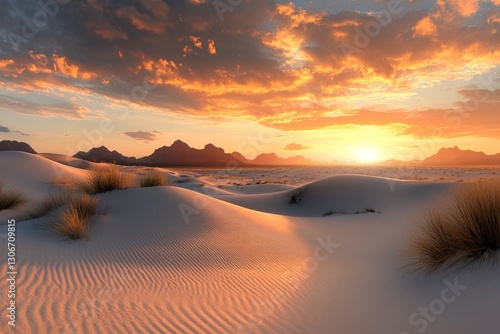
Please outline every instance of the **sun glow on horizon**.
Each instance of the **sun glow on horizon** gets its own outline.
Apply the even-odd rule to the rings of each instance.
[[[367,164],[376,162],[380,160],[380,156],[378,150],[373,148],[367,147],[362,147],[364,148],[359,148],[355,151],[356,159],[359,163],[362,163]]]

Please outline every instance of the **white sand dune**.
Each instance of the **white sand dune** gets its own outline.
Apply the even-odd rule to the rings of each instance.
[[[60,154],[48,153],[39,153],[38,155],[47,159],[66,165],[78,168],[85,169],[89,169],[97,165],[99,165],[98,164],[84,160],[64,155]]]
[[[232,203],[255,210],[289,216],[318,217],[331,212],[343,214],[350,214],[362,212],[366,209],[373,209],[377,211],[383,211],[397,209],[399,203],[404,203],[410,201],[415,201],[419,202],[428,198],[430,194],[439,193],[449,188],[450,184],[440,183],[414,183],[381,178],[356,175],[340,175],[326,178],[301,186],[283,191],[267,194],[219,196],[219,198]]]
[[[411,222],[421,214],[423,206],[447,191],[449,184],[403,183],[391,188],[387,179],[357,176],[340,176],[320,180],[297,188],[266,194],[219,194],[220,199],[179,187],[136,188],[100,194],[101,203],[109,208],[108,213],[92,220],[92,238],[89,242],[63,240],[39,228],[49,217],[17,223],[17,333],[353,333],[419,333],[426,324],[425,333],[496,333],[500,331],[500,318],[496,315],[500,305],[500,288],[499,271],[485,268],[473,273],[440,275],[424,278],[405,275],[400,269],[403,246],[413,227]],[[84,171],[39,157],[14,152],[0,155],[0,177],[33,197],[43,191],[54,191],[61,187],[50,180],[62,170],[71,177],[82,178]],[[446,307],[428,319],[418,314],[420,308],[436,309],[448,284],[455,280],[468,288],[459,291],[453,302],[442,304]],[[327,210],[360,210],[371,206],[383,213],[351,214],[320,217]],[[3,249],[0,253],[0,270],[7,273],[7,255]],[[290,196],[302,194],[300,203],[288,204]],[[3,221],[16,211],[5,210],[0,213]],[[8,290],[7,281],[2,279],[0,286],[2,295]],[[445,296],[453,297],[449,290]]]

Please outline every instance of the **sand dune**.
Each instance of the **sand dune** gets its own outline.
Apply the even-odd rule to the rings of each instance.
[[[500,320],[496,314],[500,305],[498,271],[486,269],[473,273],[422,278],[407,276],[400,270],[401,252],[414,220],[422,211],[423,206],[446,192],[450,185],[435,183],[398,183],[396,188],[388,179],[350,175],[327,178],[295,188],[266,194],[231,195],[229,191],[221,192],[215,198],[195,191],[174,186],[120,190],[99,195],[103,205],[108,207],[108,213],[92,220],[92,239],[88,242],[63,240],[39,229],[45,218],[17,223],[17,300],[18,308],[17,331],[23,333],[343,333],[416,333],[423,328],[423,316],[416,314],[417,326],[409,320],[413,313],[440,298],[448,283],[456,280],[467,287],[431,321],[427,319],[425,333],[496,333],[500,328]],[[15,152],[0,153],[0,174],[12,186],[16,186],[34,198],[44,191],[55,191],[63,186],[51,183],[52,178],[62,172],[71,177],[82,178],[84,171],[39,157]],[[360,210],[370,206],[382,213],[334,215],[321,217],[326,210]],[[6,252],[0,252],[0,270],[7,273]],[[3,221],[16,211],[5,210],[0,213]],[[290,205],[290,197],[300,195],[301,200]],[[2,293],[8,289],[6,279],[0,285]]]

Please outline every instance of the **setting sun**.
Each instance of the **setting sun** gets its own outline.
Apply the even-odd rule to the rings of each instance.
[[[361,148],[356,151],[356,154],[357,162],[364,163],[371,163],[375,162],[379,160],[379,154],[376,149],[370,148]]]

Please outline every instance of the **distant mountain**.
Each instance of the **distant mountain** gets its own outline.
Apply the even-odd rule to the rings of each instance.
[[[265,153],[261,154],[254,159],[249,161],[248,164],[263,165],[309,165],[314,163],[312,161],[301,156],[292,157],[288,158],[282,158],[278,156],[274,153]]]
[[[202,150],[198,149],[192,148],[187,144],[180,140],[176,140],[170,147],[164,146],[157,149],[149,156],[138,159],[137,162],[144,165],[165,166],[226,166],[230,164],[244,164],[243,162],[238,160],[228,153],[225,153],[223,149],[217,147],[212,144],[207,144]]]
[[[30,145],[24,142],[13,141],[9,140],[4,140],[0,141],[0,151],[20,151],[35,154],[37,153]]]
[[[83,152],[81,151],[75,154],[73,157],[78,158],[84,160],[95,162],[104,162],[120,164],[124,165],[137,164],[137,159],[133,157],[127,157],[114,150],[115,151],[111,151],[104,146],[102,146],[97,148],[93,148],[87,152]]]
[[[442,148],[435,154],[423,160],[402,161],[398,160],[388,160],[377,163],[377,165],[390,166],[434,166],[438,167],[443,166],[493,166],[500,165],[500,154],[488,155],[483,152],[478,152],[470,150],[462,150],[456,146],[452,148]]]
[[[251,160],[249,160],[240,153],[238,152],[234,152],[230,154],[238,161],[240,161],[246,164],[251,164]]]
[[[313,163],[312,161],[300,156],[289,158],[282,158],[273,153],[259,155],[255,159],[251,160],[247,159],[240,152],[227,153],[221,148],[217,147],[212,144],[208,144],[202,149],[196,149],[191,147],[181,140],[177,140],[170,146],[163,146],[155,150],[151,155],[137,159],[133,157],[127,157],[116,151],[110,151],[105,147],[94,148],[87,152],[79,152],[73,156],[76,158],[96,162],[108,162],[126,165],[167,166],[209,166],[218,167],[227,166],[266,165],[308,165]]]
[[[434,155],[422,161],[421,164],[427,166],[477,166],[500,165],[500,154],[492,155],[488,155],[483,152],[479,152],[468,150],[462,150],[455,146],[452,148],[442,148]]]

